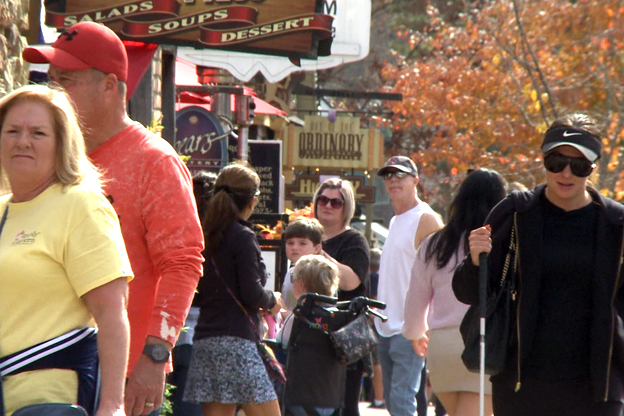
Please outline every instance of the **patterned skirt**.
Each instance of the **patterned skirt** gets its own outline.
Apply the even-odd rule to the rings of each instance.
[[[203,403],[216,402],[224,404],[247,404],[268,402],[277,399],[273,385],[268,376],[262,360],[258,354],[255,342],[236,337],[226,336],[204,338],[194,342],[189,372],[183,400],[193,403]]]

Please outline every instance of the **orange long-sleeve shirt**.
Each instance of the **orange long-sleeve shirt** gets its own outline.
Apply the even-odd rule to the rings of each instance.
[[[192,181],[189,171],[170,145],[163,139],[137,123],[128,127],[91,152],[90,157],[94,164],[102,170],[106,180],[105,193],[118,214],[125,243],[135,277],[130,283],[128,311],[131,330],[130,353],[128,371],[129,376],[140,357],[147,335],[159,337],[174,344],[185,320],[202,270],[204,241],[192,189]]]

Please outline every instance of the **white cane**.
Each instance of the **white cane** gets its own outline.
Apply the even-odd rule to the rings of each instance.
[[[483,252],[479,254],[479,301],[480,323],[480,379],[479,402],[479,415],[484,416],[485,375],[485,354],[486,342],[485,338],[486,322],[486,316],[487,308],[486,304],[487,300],[487,253]]]

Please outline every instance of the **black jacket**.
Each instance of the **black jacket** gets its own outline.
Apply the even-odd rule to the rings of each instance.
[[[592,188],[587,188],[593,200],[599,207],[595,280],[592,284],[592,291],[590,363],[590,376],[594,399],[599,401],[624,399],[624,296],[622,270],[624,243],[624,206],[604,197]],[[501,275],[505,258],[509,245],[511,229],[514,219],[513,213],[517,212],[517,231],[519,250],[517,315],[516,319],[517,331],[513,351],[517,351],[517,356],[509,357],[507,369],[501,374],[492,378],[493,384],[500,377],[511,374],[517,376],[518,383],[522,382],[522,368],[530,353],[538,314],[538,302],[543,248],[542,244],[543,216],[540,200],[546,185],[541,185],[530,191],[513,193],[498,204],[491,212],[486,221],[492,228],[492,250],[488,257],[488,288],[493,288]],[[457,299],[466,304],[478,304],[478,268],[473,265],[470,253],[457,268],[453,278],[453,289]]]
[[[265,267],[261,257],[261,252],[255,235],[247,221],[239,220],[226,229],[223,242],[215,253],[206,257],[204,275],[200,280],[198,287],[197,303],[200,308],[200,313],[195,330],[194,340],[217,336],[233,336],[253,341],[257,340],[262,329],[259,312],[261,308],[270,309],[277,303],[272,291],[263,289],[267,279]],[[226,283],[236,298],[236,300],[227,292]],[[248,317],[236,301],[241,303],[248,312]]]

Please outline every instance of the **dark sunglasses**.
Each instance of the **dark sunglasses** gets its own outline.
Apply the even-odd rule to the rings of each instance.
[[[409,175],[407,172],[399,171],[389,171],[391,172],[384,173],[382,176],[384,180],[389,180],[394,176],[398,179],[402,179],[408,176]]]
[[[318,204],[325,206],[327,206],[329,203],[333,209],[340,209],[344,204],[344,200],[343,200],[339,198],[329,198],[323,195],[320,195],[317,199]]]
[[[544,166],[549,172],[556,173],[561,173],[569,164],[572,174],[578,177],[586,177],[591,174],[596,165],[584,158],[570,157],[557,153],[550,153],[544,157]]]

